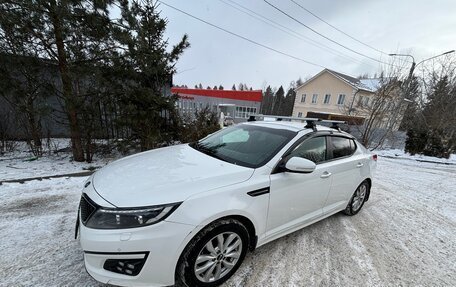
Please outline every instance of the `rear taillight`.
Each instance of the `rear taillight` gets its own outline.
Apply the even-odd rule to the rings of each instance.
[[[376,161],[377,161],[377,154],[373,154],[372,157],[373,160]]]

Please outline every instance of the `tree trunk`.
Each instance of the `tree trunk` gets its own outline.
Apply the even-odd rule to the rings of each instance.
[[[32,100],[30,95],[29,97],[26,101],[26,114],[32,143],[30,143],[30,147],[32,151],[35,156],[41,156],[42,154],[41,128],[41,126],[40,119],[36,120],[36,114],[34,106],[33,99]]]
[[[84,161],[84,154],[77,114],[77,99],[74,98],[73,91],[72,82],[68,67],[62,31],[62,25],[59,13],[56,6],[55,2],[51,0],[51,9],[50,14],[54,30],[54,34],[56,42],[58,58],[58,63],[62,84],[62,90],[69,122],[71,142],[72,145],[73,159],[80,162]]]

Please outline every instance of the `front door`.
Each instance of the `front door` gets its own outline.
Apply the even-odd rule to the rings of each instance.
[[[304,174],[285,171],[274,173],[270,175],[270,199],[267,228],[267,237],[273,237],[278,234],[282,233],[301,225],[308,223],[317,218],[322,216],[322,209],[330,190],[331,178],[328,172],[329,163],[324,163],[327,159],[327,145],[325,136],[320,136],[307,139],[300,144],[289,154],[284,156],[284,161],[294,156],[303,157],[317,163],[316,169],[311,173]]]

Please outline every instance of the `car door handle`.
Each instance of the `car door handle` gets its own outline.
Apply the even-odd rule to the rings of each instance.
[[[358,168],[361,168],[364,164],[363,163],[359,163],[355,166]]]
[[[319,177],[323,178],[327,178],[331,176],[333,174],[331,173],[330,173],[326,171]]]

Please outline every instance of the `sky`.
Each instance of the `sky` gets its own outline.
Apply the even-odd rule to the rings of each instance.
[[[391,63],[392,59],[387,53],[401,53],[412,54],[417,62],[449,50],[456,49],[456,1],[452,0],[401,0],[321,0],[317,1],[303,0],[293,0],[327,22],[370,47],[362,44],[348,37],[311,15],[290,0],[266,0],[302,23],[302,25],[278,11],[262,0],[161,0],[161,1],[246,38],[292,56],[317,64],[315,66],[270,50],[239,38],[194,19],[163,4],[160,5],[161,15],[169,20],[166,35],[170,45],[177,43],[184,34],[188,34],[191,47],[186,50],[177,64],[177,73],[172,81],[176,85],[185,85],[192,87],[200,83],[205,87],[219,85],[229,88],[234,84],[245,83],[254,89],[264,89],[266,85],[288,87],[291,82],[300,78],[304,80],[321,71],[324,67],[353,76],[364,74],[373,75],[389,67],[376,61]],[[263,18],[248,11],[251,16],[232,7],[238,7],[235,2],[276,23],[272,24]],[[303,25],[305,25],[341,45],[336,44],[314,33]],[[344,46],[365,56],[359,55],[340,46]],[[403,63],[405,71],[409,68],[409,63]]]

